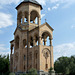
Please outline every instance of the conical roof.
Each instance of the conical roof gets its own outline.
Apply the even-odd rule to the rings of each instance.
[[[32,3],[40,6],[42,10],[42,5],[41,5],[35,0],[25,0],[19,4],[16,8],[17,9],[19,5],[21,5],[23,3]]]

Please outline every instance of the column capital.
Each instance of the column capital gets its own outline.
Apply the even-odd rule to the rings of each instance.
[[[47,40],[45,37],[44,41],[46,42]]]
[[[49,40],[53,40],[52,36],[51,38],[50,36]]]
[[[40,38],[42,38],[42,36],[37,37]]]

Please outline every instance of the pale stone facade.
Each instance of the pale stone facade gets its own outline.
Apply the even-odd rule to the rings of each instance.
[[[50,69],[50,67],[54,67],[53,56],[53,48],[52,44],[53,34],[53,29],[46,21],[45,23],[41,25],[41,14],[42,6],[38,4],[31,2],[22,2],[21,4],[16,7],[17,11],[17,27],[14,33],[14,40],[13,40],[9,43],[11,43],[11,49],[10,62],[10,66],[11,72],[20,72],[18,71],[24,72],[32,68],[38,69],[37,70],[37,71],[44,70],[42,71],[48,72],[48,69]],[[46,45],[47,37],[49,37],[49,41],[50,45],[48,46]],[[37,16],[37,20],[36,18]]]

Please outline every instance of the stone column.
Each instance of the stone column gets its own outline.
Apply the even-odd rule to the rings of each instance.
[[[50,42],[50,46],[52,46],[52,40],[53,39],[49,38]]]
[[[49,38],[50,42],[50,49],[51,53],[50,54],[50,61],[51,67],[53,67],[52,64],[53,64],[52,60],[53,62],[53,53],[52,42],[52,38]]]
[[[46,45],[46,41],[47,41],[45,37],[44,41],[44,45]]]
[[[35,23],[35,19],[34,18],[33,23]]]
[[[23,12],[22,19],[22,24],[24,24],[24,19],[25,17]]]
[[[41,45],[41,36],[39,36],[39,40],[38,44]]]
[[[30,25],[30,11],[28,14],[28,25]]]
[[[30,47],[30,41],[28,42],[29,44],[29,49]]]
[[[38,17],[38,22],[37,20],[39,26],[40,24],[41,26],[41,19],[42,18]]]
[[[36,39],[34,37],[33,42],[33,46],[36,46],[36,40],[35,42]]]

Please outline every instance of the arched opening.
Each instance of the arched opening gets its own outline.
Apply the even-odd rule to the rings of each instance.
[[[19,12],[17,18],[18,16],[18,24],[21,24],[22,22],[22,12],[21,11]]]
[[[43,32],[42,37],[43,45],[48,46],[50,46],[50,40],[51,36],[49,32]]]
[[[28,12],[26,10],[24,13],[24,23],[28,23]]]
[[[34,40],[34,46],[38,46],[38,42],[39,38],[38,40],[38,34],[35,33],[34,38],[33,42]]]
[[[30,22],[33,23],[38,24],[38,21],[39,15],[37,11],[33,10],[32,12],[31,10],[30,17]]]
[[[34,47],[33,46],[33,37],[30,37],[30,48]]]
[[[35,36],[35,40],[37,47],[38,45],[38,36]]]
[[[19,37],[18,35],[15,39],[15,49],[18,49],[19,47]]]
[[[26,48],[27,46],[26,39],[24,39],[23,42],[23,47]]]
[[[14,45],[11,45],[11,54],[14,54]]]

